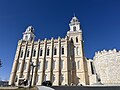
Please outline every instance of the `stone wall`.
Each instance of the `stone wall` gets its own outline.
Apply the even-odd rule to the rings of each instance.
[[[120,82],[120,51],[118,51],[115,49],[107,51],[105,50],[96,52],[94,58],[94,63],[97,75],[99,76],[97,77],[101,79],[101,83],[106,84],[119,84]]]

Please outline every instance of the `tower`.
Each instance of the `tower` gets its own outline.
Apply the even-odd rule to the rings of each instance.
[[[70,22],[70,23],[69,25],[70,29],[67,33],[67,37],[68,35],[70,39],[72,44],[71,45],[71,54],[72,70],[72,77],[75,77],[70,79],[72,79],[72,83],[78,84],[82,84],[84,85],[88,84],[88,80],[87,67],[87,63],[85,59],[83,46],[82,31],[80,24],[80,23],[77,18],[77,17],[74,16]]]
[[[23,40],[26,41],[34,41],[35,36],[34,33],[34,28],[32,26],[28,26],[28,27],[24,33],[23,34]]]

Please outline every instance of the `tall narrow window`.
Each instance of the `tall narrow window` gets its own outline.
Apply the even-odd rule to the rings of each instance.
[[[77,56],[79,52],[78,51],[78,47],[76,47],[76,54]]]
[[[55,80],[55,75],[53,74],[52,78],[52,82],[56,81]]]
[[[80,61],[78,61],[77,64],[78,69],[80,69]]]
[[[55,46],[54,49],[54,55],[57,55],[57,50]]]
[[[36,50],[34,48],[33,53],[33,57],[37,56],[36,55]]]
[[[76,27],[74,25],[73,30],[74,31],[76,31]]]
[[[73,38],[71,38],[71,43],[73,43]]]
[[[47,56],[49,56],[49,46],[47,49]]]
[[[23,56],[23,50],[21,50],[20,58],[24,57]]]
[[[48,61],[46,61],[45,64],[45,69],[49,68],[48,67]]]
[[[28,48],[27,53],[27,57],[29,57],[29,54],[30,52]]]
[[[42,56],[43,51],[41,47],[40,52],[40,56]]]
[[[18,75],[16,75],[15,80],[16,83],[18,79]]]
[[[78,42],[78,37],[76,37],[76,42]]]
[[[40,56],[42,56],[43,51],[41,47],[40,52]]]
[[[62,54],[64,54],[64,47],[62,45]]]
[[[64,76],[65,75],[61,74],[61,79],[60,77],[61,84],[64,80]]]
[[[91,66],[91,71],[93,75],[94,73],[93,64],[94,63],[90,62]]]
[[[38,70],[39,70],[41,66],[41,62],[39,60],[38,65]]]

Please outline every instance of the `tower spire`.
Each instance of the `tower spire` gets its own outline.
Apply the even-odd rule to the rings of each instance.
[[[75,11],[73,14],[75,18]]]

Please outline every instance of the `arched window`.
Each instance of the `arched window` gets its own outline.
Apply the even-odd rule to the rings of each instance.
[[[78,42],[78,37],[76,37],[76,42]]]
[[[50,50],[48,46],[47,51],[47,56],[49,56],[49,52]]]
[[[42,56],[43,51],[41,47],[40,52],[40,56]]]
[[[45,69],[49,68],[48,67],[48,61],[46,61],[45,64]]]
[[[57,50],[55,46],[54,49],[54,55],[57,55]]]
[[[78,53],[78,49],[80,48],[76,47],[76,55],[78,55],[79,51]]]
[[[80,61],[78,61],[77,64],[78,69],[80,69]]]
[[[21,50],[20,58],[24,57],[23,56],[23,50]]]
[[[55,64],[56,60],[53,60],[53,69],[57,68],[55,67],[56,65]]]
[[[33,57],[37,56],[36,55],[36,50],[34,48],[33,53]]]
[[[62,56],[64,53],[64,47],[62,45]]]
[[[27,53],[27,57],[29,57],[30,50],[28,48]]]
[[[74,31],[76,31],[76,27],[74,25],[73,30]]]

